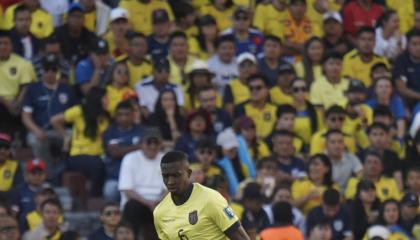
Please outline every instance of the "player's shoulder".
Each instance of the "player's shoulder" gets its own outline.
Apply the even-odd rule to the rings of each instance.
[[[196,193],[197,197],[203,196],[205,200],[206,199],[209,200],[220,199],[224,199],[222,195],[218,192],[215,190],[208,187],[202,185],[198,183],[194,183],[194,188],[195,188],[194,192]],[[202,197],[201,199],[203,199]]]
[[[170,194],[169,192],[155,208],[153,212],[154,215],[157,216],[162,213],[163,213],[168,210],[167,209],[171,207],[171,204],[170,204],[172,200],[171,199]]]

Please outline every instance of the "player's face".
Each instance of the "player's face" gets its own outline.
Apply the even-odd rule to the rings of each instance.
[[[358,37],[357,42],[358,49],[361,53],[365,54],[369,54],[372,53],[375,46],[375,37],[374,33],[366,32],[364,33],[363,33]]]
[[[47,204],[43,209],[42,212],[42,216],[44,225],[49,228],[54,228],[58,226],[59,224],[59,217],[61,216],[61,212],[59,208],[56,206],[51,204]]]
[[[189,180],[191,174],[191,170],[188,167],[187,163],[178,161],[178,162],[169,163],[165,163],[161,164],[161,170],[164,183],[170,193],[175,194],[180,194],[184,193],[187,189],[190,183]]]
[[[25,33],[29,32],[30,27],[31,23],[31,15],[30,11],[24,11],[17,14],[16,15],[14,20],[15,22],[15,26],[17,30]]]
[[[139,37],[132,39],[129,45],[129,49],[128,50],[131,55],[135,57],[142,58],[147,54],[148,48],[147,42],[145,38]]]

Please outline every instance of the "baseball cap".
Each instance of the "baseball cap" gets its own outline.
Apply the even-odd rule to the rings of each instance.
[[[169,22],[169,17],[167,11],[163,9],[158,9],[152,12],[152,24],[157,24]]]
[[[143,135],[143,139],[145,140],[149,139],[154,138],[160,139],[161,137],[161,133],[159,129],[155,127],[149,127],[145,129],[144,130]]]
[[[93,52],[97,54],[108,54],[109,52],[109,48],[108,44],[105,40],[101,39],[97,39],[95,43],[94,44],[93,48]]]
[[[170,69],[170,65],[169,61],[166,57],[162,57],[162,58],[155,59],[153,62],[153,68],[156,69],[164,69],[168,70]]]
[[[44,171],[46,168],[46,164],[43,160],[36,158],[31,160],[27,163],[27,170],[28,172],[32,172],[36,170],[39,170]]]
[[[10,147],[11,141],[11,136],[9,134],[5,133],[2,133],[1,131],[0,136],[0,145],[6,146]]]
[[[295,73],[295,71],[294,67],[290,64],[282,64],[278,67],[277,72],[279,74],[287,72]]]
[[[216,143],[224,149],[227,150],[231,150],[229,149],[235,148],[239,146],[238,141],[234,132],[232,128],[228,128],[221,132],[220,132],[218,136],[217,137]]]
[[[73,12],[75,11],[79,11],[84,12],[84,10],[83,6],[78,3],[74,2],[75,3],[72,3],[69,7],[67,12],[68,14]]]
[[[371,227],[367,230],[367,236],[369,240],[371,239],[378,238],[378,237],[384,239],[388,239],[391,234],[389,230],[384,226],[380,225],[375,225]]]
[[[331,19],[337,21],[339,23],[343,23],[343,20],[341,16],[338,12],[328,12],[323,15],[324,22],[325,21],[329,20]]]
[[[59,58],[54,54],[48,54],[48,55],[44,57],[43,62],[43,67],[44,69],[51,68],[58,68],[59,66]]]
[[[347,92],[365,92],[366,88],[363,82],[362,81],[353,79],[354,80],[350,80],[349,85]]]
[[[255,65],[257,62],[257,61],[256,57],[252,54],[248,52],[245,52],[241,54],[237,57],[237,64],[241,64],[242,63],[246,60],[248,60],[254,63]]]
[[[110,17],[110,22],[112,22],[119,19],[124,19],[128,20],[128,12],[123,8],[115,8],[111,10]]]
[[[419,200],[416,194],[409,192],[405,194],[401,201],[401,204],[404,205],[411,207],[418,208],[419,206]]]

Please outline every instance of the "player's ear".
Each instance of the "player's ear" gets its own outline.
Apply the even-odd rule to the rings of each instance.
[[[187,170],[188,177],[190,178],[192,173],[192,171],[189,167]]]

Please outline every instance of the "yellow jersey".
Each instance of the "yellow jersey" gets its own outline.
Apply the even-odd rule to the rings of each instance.
[[[147,59],[143,59],[142,63],[140,65],[136,65],[133,63],[127,58],[126,58],[121,61],[125,61],[126,64],[128,68],[130,81],[130,85],[133,89],[137,83],[142,81],[145,78],[151,76],[153,72],[153,68],[151,62]]]
[[[171,8],[167,1],[161,0],[153,0],[148,3],[144,3],[140,1],[136,0],[121,0],[118,6],[127,10],[129,16],[131,16],[129,20],[132,26],[134,31],[144,33],[146,36],[152,33],[152,12],[159,9],[163,9],[167,11],[169,18],[171,22],[175,19]]]
[[[85,155],[89,155],[98,156],[103,153],[103,146],[102,135],[108,127],[108,119],[102,119],[98,120],[98,124],[97,135],[95,139],[92,139],[85,135],[85,129],[86,127],[81,106],[79,105],[67,109],[64,113],[65,122],[73,124],[72,132],[71,147],[70,152],[70,156]]]
[[[274,7],[272,3],[262,3],[257,5],[254,15],[253,20],[253,26],[257,28],[262,32],[267,35],[269,34],[281,37],[283,36],[284,29],[284,25],[282,24],[288,15],[287,9],[280,11]]]
[[[304,16],[304,17],[299,24],[294,20],[289,12],[285,20],[284,21],[284,38],[288,41],[295,44],[302,44],[307,40],[313,35],[320,36],[321,29],[308,18],[308,16]]]
[[[234,79],[228,82],[228,83],[232,96],[234,105],[237,105],[246,101],[249,100],[250,96],[250,91],[248,86],[239,79]]]
[[[12,53],[8,59],[4,61],[0,61],[0,74],[1,78],[0,85],[0,96],[7,100],[11,101],[15,99],[19,93],[21,86],[29,83],[35,80],[36,76],[34,68],[32,63],[17,55]]]
[[[312,136],[311,126],[311,122],[309,116],[301,116],[297,115],[295,118],[294,122],[294,126],[293,131],[298,137],[302,139],[303,143],[307,145],[309,144]]]
[[[41,213],[36,210],[34,210],[30,212],[26,215],[26,220],[28,224],[28,226],[30,230],[34,230],[39,227],[42,223],[42,217]],[[63,216],[60,216],[59,218],[59,222],[60,224],[64,222],[64,220]]]
[[[412,29],[414,25],[415,16],[415,7],[414,0],[408,0],[404,1],[404,4],[401,4],[401,2],[397,0],[386,0],[386,3],[387,7],[396,11],[399,17],[399,21],[400,31],[403,33],[405,33]]]
[[[96,18],[97,20],[96,14],[96,10],[89,12],[85,12],[84,15],[84,27],[85,27],[90,31],[94,33],[96,32]]]
[[[10,191],[13,186],[15,176],[18,170],[18,162],[13,160],[7,160],[1,165],[0,166],[0,192],[5,192]]]
[[[274,128],[277,118],[277,107],[270,103],[266,103],[262,109],[258,109],[254,107],[251,103],[245,103],[238,106],[235,110],[235,116],[238,117],[242,115],[245,115],[249,117],[254,121],[256,128],[256,134],[258,138],[263,139],[270,135]]]
[[[222,11],[218,9],[212,4],[207,4],[203,6],[202,6],[200,10],[200,15],[210,15],[214,17],[216,21],[217,27],[219,31],[220,32],[228,28],[232,27],[232,21],[231,19],[233,15],[235,8],[233,5],[230,9],[226,9]]]
[[[381,56],[375,54],[370,62],[364,62],[361,58],[357,49],[354,49],[345,55],[343,61],[343,70],[342,75],[349,78],[354,79],[360,80],[369,88],[372,84],[372,80],[370,76],[372,66],[378,63],[384,63],[388,68],[390,67],[389,63],[387,59]]]
[[[257,143],[257,149],[258,158],[254,155],[254,151],[252,148],[248,147],[248,151],[251,157],[254,161],[262,160],[262,159],[270,156],[271,154],[270,150],[267,145],[264,141],[258,140]]]
[[[127,94],[133,94],[135,93],[133,89],[127,86],[124,87],[120,89],[118,89],[111,85],[108,85],[106,88],[106,94],[108,102],[108,111],[112,117],[115,115],[115,111],[118,104],[122,101],[124,96]]]
[[[193,55],[193,56],[197,57],[202,60],[207,60],[211,57],[209,53],[202,49],[198,40],[196,37],[197,36],[189,36],[188,38],[189,54]]]
[[[181,205],[175,205],[169,193],[154,210],[154,223],[159,239],[163,240],[178,239],[223,240],[228,239],[224,232],[239,221],[231,208],[225,198],[216,191],[194,182],[192,192],[188,200]]]
[[[198,98],[199,97],[195,97],[193,102],[188,91],[185,91],[184,94],[184,102],[183,109],[187,111],[189,111],[201,107],[201,104]],[[219,108],[221,108],[223,104],[222,98],[218,92],[216,94],[216,106]]]
[[[187,56],[187,61],[183,70],[175,62],[171,56],[169,54],[168,58],[170,65],[170,74],[169,78],[171,83],[176,84],[180,86],[186,87],[190,84],[187,84],[187,73],[191,72],[192,68],[192,66],[197,59],[197,58],[191,55]]]
[[[293,102],[294,101],[292,96],[284,92],[280,87],[276,86],[275,86],[271,88],[269,92],[271,102],[276,105],[288,104],[292,104]]]
[[[53,18],[49,13],[41,8],[37,8],[34,12],[31,13],[31,18],[32,20],[30,28],[30,32],[36,37],[41,39],[48,37],[52,33],[54,29]],[[17,3],[7,8],[3,21],[2,27],[5,29],[10,29],[14,27],[14,12],[15,8],[21,4]]]
[[[322,201],[322,197],[321,197],[323,193],[327,188],[327,186],[321,185],[322,186],[317,186],[307,177],[300,179],[294,181],[291,188],[291,191],[293,199],[300,199],[308,195],[312,190],[317,189],[320,193],[320,197],[316,199],[313,199],[308,201],[300,208],[305,215],[309,213],[311,209],[320,205]],[[339,190],[339,186],[337,184],[333,184],[333,188]]]
[[[300,79],[305,79],[305,73],[304,66],[302,61],[301,61],[296,64],[294,64],[294,68],[296,72],[297,77],[302,78]],[[312,67],[313,71],[313,80],[315,81],[323,77],[322,66],[320,65],[316,65]]]
[[[376,190],[376,194],[377,196],[381,201],[382,202],[388,199],[392,199],[399,200],[401,199],[401,194],[399,190],[398,186],[394,178],[390,178],[382,176],[379,180],[378,182],[375,182]],[[352,177],[348,182],[346,187],[345,194],[344,194],[347,199],[354,199],[355,196],[357,191],[357,184],[359,183],[360,179],[355,177]]]
[[[323,153],[326,149],[326,141],[325,134],[327,133],[327,129],[323,128],[325,129],[320,130],[313,135],[311,140],[310,149],[310,155],[314,155],[319,153]],[[356,143],[355,139],[351,136],[345,133],[344,137],[344,141],[347,151],[354,154],[357,150]]]
[[[348,79],[342,78],[338,84],[333,84],[326,79],[325,75],[312,83],[310,90],[310,99],[311,103],[317,106],[321,106],[327,109],[331,106],[337,104],[341,104],[346,101],[345,91],[348,89],[349,83]]]
[[[123,44],[118,44],[116,43],[114,35],[112,31],[108,31],[103,37],[105,41],[107,41],[109,47],[109,51],[111,55],[114,59],[118,59],[119,57],[124,56],[127,52],[128,46],[128,42],[125,40]]]

